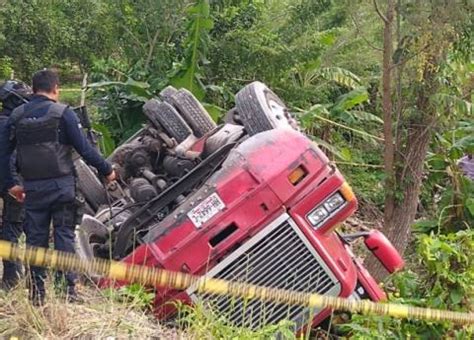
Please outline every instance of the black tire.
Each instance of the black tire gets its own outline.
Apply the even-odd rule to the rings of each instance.
[[[291,115],[285,105],[277,95],[273,92],[264,84],[257,81],[248,85],[238,92],[236,96],[236,109],[242,122],[245,127],[248,134],[253,135],[258,133],[276,128],[289,128],[299,130],[297,122]]]
[[[168,103],[159,101],[155,99],[151,99],[144,104],[143,111],[148,118],[157,128],[164,129],[168,136],[175,139],[178,143],[178,144],[185,140],[188,136],[192,134],[192,130],[176,110],[175,108]]]
[[[95,211],[102,205],[107,204],[107,197],[105,189],[103,185],[97,176],[92,170],[82,159],[78,159],[75,163],[75,167],[77,176],[78,189],[82,194],[91,208]]]
[[[201,137],[215,128],[216,124],[200,102],[196,99],[192,93],[185,89],[181,89],[170,98],[173,105],[189,125],[194,133],[195,137]]]
[[[172,86],[166,86],[159,94],[160,98],[164,101],[170,103],[172,103],[171,99],[173,95],[175,95],[178,91],[177,89]]]

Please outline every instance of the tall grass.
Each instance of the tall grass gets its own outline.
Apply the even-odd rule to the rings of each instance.
[[[83,286],[79,287],[80,294],[84,299],[84,303],[68,303],[62,298],[55,296],[52,284],[47,284],[48,289],[45,305],[41,307],[34,307],[29,303],[26,286],[22,285],[9,292],[0,291],[0,338],[16,337],[28,339],[33,338],[63,339],[78,338],[135,338],[144,339],[151,338],[184,339],[185,335],[175,330],[163,327],[151,314],[147,312],[138,304],[127,301],[121,302],[107,296],[97,288]]]
[[[294,333],[294,325],[291,321],[285,320],[275,325],[265,325],[262,327],[254,330],[249,328],[233,326],[226,316],[211,311],[211,309],[204,307],[202,303],[191,306],[177,303],[178,314],[177,323],[180,328],[186,329],[186,333],[192,336],[193,339],[233,339],[246,340],[287,339],[297,339]]]
[[[44,306],[38,307],[32,306],[28,299],[28,291],[24,283],[10,292],[0,291],[0,338],[8,338],[13,337],[29,339],[33,338],[62,339],[80,338],[147,339],[240,339],[245,340],[262,339],[296,339],[293,330],[294,324],[288,321],[283,321],[276,325],[267,325],[255,330],[243,327],[236,327],[224,316],[214,312],[200,304],[193,306],[175,303],[179,312],[171,327],[161,324],[152,314],[149,307],[151,302],[149,293],[144,289],[134,285],[116,290],[109,289],[101,290],[97,287],[80,285],[78,288],[80,295],[85,301],[81,303],[69,303],[62,297],[55,295],[52,283],[48,282],[46,300]]]

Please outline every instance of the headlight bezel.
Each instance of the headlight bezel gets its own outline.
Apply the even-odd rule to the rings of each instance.
[[[330,214],[330,212],[328,212],[324,206],[320,205],[311,211],[307,216],[308,221],[310,222],[312,226],[318,226],[328,218]],[[320,215],[315,215],[319,212],[323,212],[324,216]]]
[[[335,211],[343,205],[346,201],[340,192],[338,191],[325,200],[323,203],[324,208],[330,213],[334,212]],[[336,202],[335,203],[337,204],[331,205],[329,204]]]
[[[306,216],[307,220],[314,229],[318,229],[324,225],[324,223],[334,216],[335,214],[346,206],[348,202],[345,198],[343,194],[338,190],[329,196],[319,204],[310,211]],[[327,212],[323,218],[315,219],[314,217],[315,213],[319,212],[323,211]],[[336,205],[331,206],[327,203],[334,201],[334,200],[338,201]]]

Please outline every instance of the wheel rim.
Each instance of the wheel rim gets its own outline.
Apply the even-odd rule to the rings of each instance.
[[[266,106],[266,109],[265,109],[267,117],[271,124],[275,128],[289,128],[294,129],[295,125],[290,115],[286,106],[281,101],[267,86],[260,82],[255,88],[255,92],[258,99],[262,104]]]

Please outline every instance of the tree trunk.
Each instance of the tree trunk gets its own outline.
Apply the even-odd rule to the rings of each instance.
[[[395,204],[392,216],[388,223],[384,227],[384,233],[400,253],[403,254],[410,240],[411,225],[416,216],[422,182],[424,163],[432,135],[431,128],[431,119],[428,116],[424,125],[422,122],[412,128],[406,141],[406,147],[404,151],[405,156],[404,161],[404,167],[397,172],[397,176],[400,189],[403,199]],[[385,278],[388,273],[373,256],[367,258],[366,265],[373,277],[379,281]]]
[[[397,173],[395,158],[395,149],[393,133],[392,73],[394,68],[392,60],[393,54],[393,27],[395,11],[395,0],[388,0],[385,16],[380,12],[375,1],[374,2],[377,12],[384,22],[383,39],[384,37],[382,80],[382,106],[384,122],[384,158],[385,186],[384,215],[384,232],[402,255],[409,241],[410,227],[416,214],[421,183],[421,177],[423,169],[423,165],[431,135],[423,124],[415,126],[409,133],[406,143],[404,167],[401,173]],[[376,280],[381,280],[388,274],[375,257],[369,256],[366,261],[366,265]],[[397,202],[395,193],[398,189],[403,196],[402,202]]]
[[[418,125],[412,128],[406,142],[407,144],[404,154],[406,155],[405,162],[403,169],[397,172],[398,181],[402,194],[402,200],[395,205],[392,217],[389,224],[391,228],[385,228],[385,232],[387,236],[400,253],[403,254],[409,242],[410,238],[411,225],[415,219],[417,211],[421,189],[424,164],[432,135],[431,128],[431,119],[428,116],[425,124]]]
[[[423,2],[418,2],[421,11],[426,10],[430,11],[426,21],[416,22],[412,29],[419,38],[411,43],[411,55],[405,59],[396,63],[398,67],[406,65],[413,74],[419,74],[419,70],[423,71],[421,78],[411,78],[409,96],[402,99],[411,110],[404,110],[400,97],[397,107],[399,111],[398,134],[394,146],[392,132],[391,72],[394,67],[391,57],[392,37],[391,24],[393,20],[395,0],[389,0],[386,15],[382,14],[377,6],[377,0],[373,0],[378,14],[385,23],[384,31],[383,87],[382,102],[383,106],[385,143],[384,159],[386,179],[386,189],[384,219],[384,232],[402,256],[410,240],[411,226],[416,217],[421,189],[424,164],[433,132],[438,123],[436,112],[438,108],[429,102],[431,97],[439,91],[440,82],[437,78],[443,62],[456,37],[452,30],[446,28],[446,23],[450,16],[450,12],[441,7],[430,3],[425,9]],[[375,279],[381,280],[387,273],[372,255],[365,264]],[[400,77],[398,94],[402,94]],[[406,64],[411,59],[412,64]],[[424,41],[423,45],[417,44]],[[403,45],[398,47],[403,50]]]
[[[394,153],[392,117],[392,72],[393,66],[392,62],[393,48],[393,23],[395,8],[395,0],[388,0],[387,7],[385,15],[380,12],[376,0],[374,0],[375,9],[384,23],[383,38],[383,57],[382,80],[382,94],[381,92],[384,126],[384,158],[385,186],[384,215],[384,230],[391,230],[391,219],[394,213],[395,199],[395,190],[396,184],[395,180],[394,157]],[[380,280],[384,278],[387,273],[375,257],[369,256],[364,263],[376,280]]]
[[[401,195],[402,200],[394,200],[394,205],[393,212],[389,220],[385,222],[384,228],[384,232],[388,238],[403,257],[403,255],[410,240],[411,225],[415,219],[417,211],[421,189],[424,165],[432,135],[432,131],[436,122],[436,117],[435,113],[430,105],[429,98],[437,91],[437,87],[432,68],[427,66],[423,75],[423,82],[424,86],[420,87],[419,92],[415,94],[417,99],[416,101],[417,113],[407,128],[408,133],[404,143],[405,147],[398,146],[402,156],[403,166],[396,168],[396,177],[397,189]],[[376,280],[382,280],[387,274],[386,270],[381,266],[375,258],[371,255],[366,263],[369,270]]]

